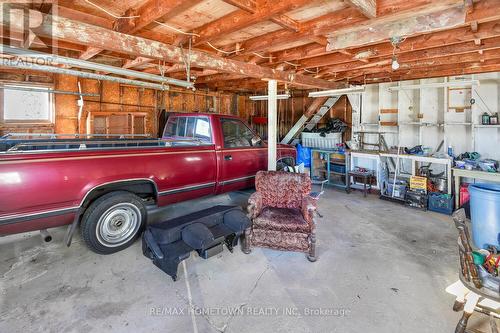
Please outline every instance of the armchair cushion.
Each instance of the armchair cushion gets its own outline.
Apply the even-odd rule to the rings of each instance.
[[[254,228],[271,230],[289,232],[297,232],[306,233],[310,232],[310,226],[303,217],[301,211],[295,208],[275,208],[265,207],[260,214],[253,221],[253,226]]]
[[[308,196],[311,190],[311,182],[307,174],[268,171],[259,171],[256,176],[256,190],[262,197],[262,207],[289,208],[301,208],[303,197]]]

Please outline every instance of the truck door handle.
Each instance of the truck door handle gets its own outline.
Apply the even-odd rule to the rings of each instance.
[[[225,155],[224,158],[224,160],[228,161],[232,160],[232,155]]]

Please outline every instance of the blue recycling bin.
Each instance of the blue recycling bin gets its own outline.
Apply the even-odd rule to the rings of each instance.
[[[482,183],[478,183],[469,185],[472,232],[472,238],[475,246],[479,248],[486,248],[489,246],[493,246],[500,250],[500,184]]]

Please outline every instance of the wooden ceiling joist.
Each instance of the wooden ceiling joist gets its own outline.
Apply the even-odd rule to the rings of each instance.
[[[149,0],[137,10],[130,8],[127,10],[125,15],[130,18],[119,18],[114,23],[114,30],[123,33],[132,34],[139,31],[160,18],[171,17],[177,15],[200,2],[202,0],[192,0],[188,1],[178,0]],[[87,60],[100,53],[103,49],[89,47],[80,57],[82,60]]]
[[[256,9],[256,1],[254,0],[223,0],[224,2],[232,5],[240,9],[252,14],[255,13]]]
[[[257,6],[256,11],[251,14],[243,10],[239,10],[231,13],[217,20],[212,21],[198,29],[195,32],[201,36],[196,39],[195,46],[205,42],[216,39],[228,33],[240,30],[260,22],[268,20],[273,17],[295,9],[305,5],[311,1],[307,0],[282,0],[278,2],[271,1],[267,2],[263,2],[263,6]]]
[[[400,44],[397,50],[398,54],[409,52],[414,52],[444,46],[463,43],[473,41],[478,38],[482,40],[500,36],[500,21],[494,21],[480,24],[477,32],[473,33],[469,27],[462,27],[414,37],[410,37]],[[393,48],[389,41],[385,43],[362,47],[350,50],[354,55],[354,59],[347,55],[335,52],[314,57],[309,57],[300,61],[296,61],[306,55],[298,51],[285,53],[276,55],[276,62],[287,61],[295,61],[302,67],[309,68],[313,68],[333,65],[333,66],[355,60],[358,55],[365,56],[369,58],[392,57]],[[318,48],[314,47],[310,52],[312,53]],[[466,52],[470,49],[465,50],[461,52]]]
[[[40,26],[32,29],[36,34],[64,40],[80,44],[86,44],[92,47],[104,49],[126,54],[171,62],[181,64],[189,61],[192,66],[217,70],[223,72],[243,75],[260,79],[273,79],[303,87],[334,88],[338,85],[328,81],[302,75],[297,75],[292,72],[279,71],[256,65],[219,57],[195,50],[188,52],[178,47],[130,35],[56,16],[51,16],[32,10],[28,13],[35,18],[43,17],[43,21]],[[2,25],[10,24],[11,28],[22,31],[23,25],[22,12],[12,14],[10,23],[4,18],[0,18]]]
[[[449,8],[443,11],[418,15],[413,15],[401,19],[397,18],[390,21],[384,20],[380,22],[374,22],[368,25],[357,27],[346,32],[335,32],[334,36],[328,38],[328,44],[326,50],[331,51],[339,50],[356,46],[371,44],[389,39],[393,37],[414,36],[412,35],[427,33],[444,29],[451,29],[465,24],[465,12],[461,5],[454,8]]]
[[[377,0],[347,0],[347,3],[361,11],[365,16],[369,18],[373,18],[377,16]]]

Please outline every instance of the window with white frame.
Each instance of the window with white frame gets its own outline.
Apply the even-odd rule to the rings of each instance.
[[[3,92],[3,120],[7,122],[52,122],[53,114],[52,95],[48,92],[49,88],[47,87],[33,86],[24,86],[4,85]]]

